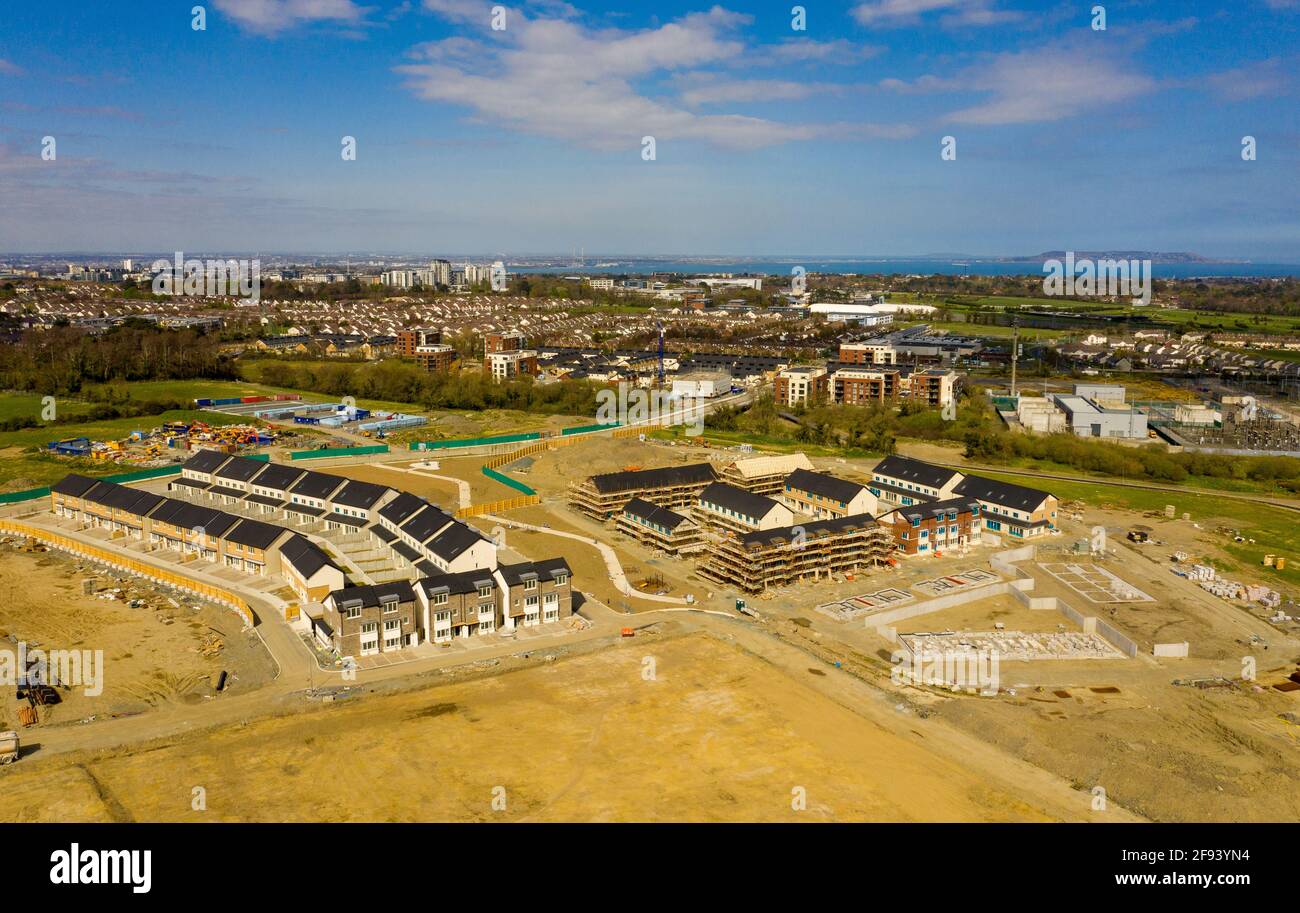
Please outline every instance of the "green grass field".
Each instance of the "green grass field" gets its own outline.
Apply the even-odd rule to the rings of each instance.
[[[1236,565],[1229,567],[1222,561],[1215,562],[1223,571],[1240,576],[1243,583],[1258,582],[1287,585],[1294,591],[1300,588],[1300,567],[1296,566],[1300,553],[1294,533],[1300,514],[1280,508],[1215,497],[1211,494],[1152,491],[1128,488],[1103,482],[1065,482],[1009,473],[980,470],[978,474],[1049,491],[1062,501],[1081,500],[1091,507],[1106,505],[1139,512],[1152,511],[1163,512],[1167,504],[1174,504],[1179,518],[1184,511],[1190,514],[1191,521],[1199,523],[1205,534],[1219,540],[1219,546],[1234,559]],[[1269,553],[1288,557],[1287,568],[1281,572],[1262,566],[1262,556]],[[1237,543],[1229,536],[1217,534],[1215,528],[1221,525],[1235,530],[1242,536],[1255,542]],[[1159,539],[1159,521],[1154,521],[1155,535]]]

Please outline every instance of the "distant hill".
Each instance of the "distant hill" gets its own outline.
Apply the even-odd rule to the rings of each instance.
[[[1218,260],[1210,259],[1198,254],[1186,252],[1170,252],[1127,250],[1105,250],[1101,251],[1073,251],[1075,261],[1083,259],[1098,260],[1106,259],[1147,260],[1157,263],[1217,263],[1238,261]],[[1007,258],[1008,262],[1025,262],[1042,261],[1051,259],[1064,260],[1067,251],[1058,250],[1044,252],[1031,256]]]

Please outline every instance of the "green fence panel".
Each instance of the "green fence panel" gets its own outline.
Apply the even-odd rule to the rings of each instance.
[[[612,424],[595,424],[570,428],[566,428],[561,431],[562,436],[567,436],[591,433],[603,430],[607,430],[620,427],[622,423],[616,422]]]
[[[537,495],[536,491],[523,483],[502,474],[485,466],[481,468],[483,474],[492,479],[508,486],[526,495]]]
[[[336,448],[320,450],[296,451],[290,453],[291,460],[297,460],[349,456],[358,456],[378,454],[390,452],[387,444],[376,445],[351,447],[347,448]]]
[[[531,432],[518,434],[462,439],[452,439],[437,441],[410,442],[409,449],[413,451],[451,449],[516,443],[541,439],[541,432]]]
[[[20,502],[50,496],[50,487],[40,488],[10,493],[0,494],[0,504],[7,504]]]

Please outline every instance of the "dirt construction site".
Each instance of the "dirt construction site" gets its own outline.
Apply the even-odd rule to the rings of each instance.
[[[81,579],[94,573],[61,556],[0,549],[0,568],[12,589],[0,626],[12,638],[111,653],[104,701],[69,695],[30,735],[37,748],[1,773],[0,820],[364,821],[543,820],[963,820],[1300,821],[1300,692],[1282,688],[1298,667],[1300,640],[1258,608],[1218,597],[1173,571],[1172,553],[1214,556],[1210,518],[1160,520],[1102,505],[1071,504],[1056,535],[1041,537],[1032,558],[998,565],[1002,544],[774,590],[749,600],[753,615],[736,612],[737,594],[697,576],[695,560],[658,553],[567,507],[568,483],[594,473],[738,458],[740,452],[627,439],[574,442],[504,471],[537,491],[542,503],[472,519],[482,531],[503,530],[508,549],[527,558],[561,555],[570,563],[590,630],[558,647],[458,656],[388,670],[320,701],[319,683],[301,670],[277,670],[254,633],[241,632],[231,612],[123,589],[102,575],[95,592],[83,594]],[[890,676],[904,638],[926,635],[1008,649],[997,688],[987,695],[895,681]],[[474,505],[508,498],[516,492],[482,474],[483,457],[455,457],[425,471],[404,462],[327,467],[329,472],[408,489],[453,510],[467,485]],[[1103,553],[1080,554],[1076,544],[1100,524],[1110,533]],[[817,469],[862,479],[870,466],[817,458]],[[1123,532],[1142,522],[1155,528],[1160,545],[1127,543]],[[211,675],[229,671],[230,693],[212,693]],[[1184,644],[1186,658],[1156,655],[1156,645]],[[1093,812],[1090,790],[1105,789],[1109,811]],[[190,808],[195,786],[206,790],[206,812]]]

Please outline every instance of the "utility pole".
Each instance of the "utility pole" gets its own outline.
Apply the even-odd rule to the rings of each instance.
[[[1011,322],[1011,396],[1014,398],[1016,394],[1016,364],[1020,359],[1020,317],[1014,317]]]

